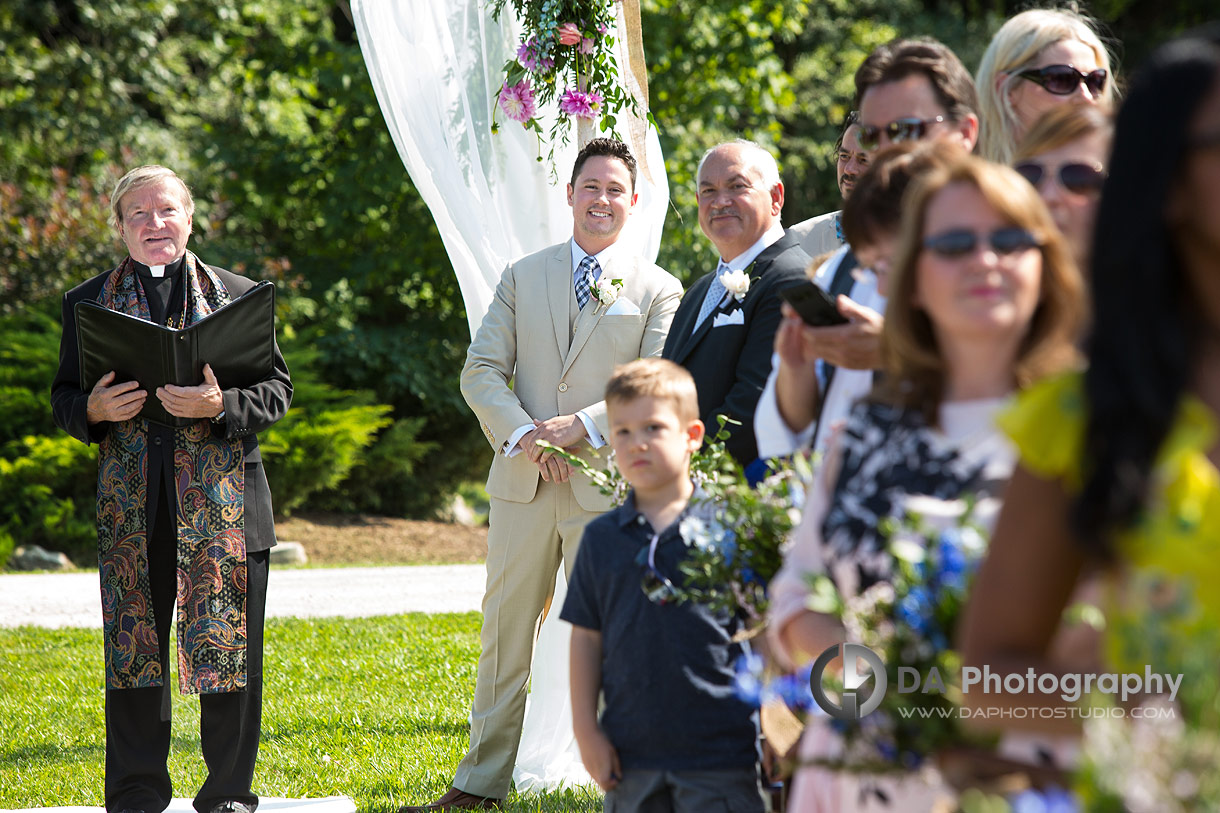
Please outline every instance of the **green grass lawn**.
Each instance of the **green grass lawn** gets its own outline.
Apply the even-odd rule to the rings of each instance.
[[[264,796],[309,797],[346,794],[364,811],[395,811],[400,804],[429,802],[445,790],[469,741],[468,716],[478,660],[478,613],[441,615],[414,614],[370,619],[279,619],[267,621],[263,729],[254,790]],[[0,629],[0,808],[101,804],[104,756],[102,647],[100,630]],[[205,777],[198,744],[198,701],[175,693],[170,769],[176,795],[191,798]],[[601,811],[601,797],[591,789],[542,795],[511,795],[505,809],[516,811]]]

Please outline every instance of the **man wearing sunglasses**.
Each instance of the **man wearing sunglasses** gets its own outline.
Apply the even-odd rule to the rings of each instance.
[[[806,396],[786,390],[783,378],[773,373],[764,390],[756,416],[756,433],[761,457],[783,456],[812,443],[815,450],[823,450],[829,429],[872,384],[872,371],[881,367],[880,343],[885,297],[879,292],[875,275],[857,273],[857,258],[847,245],[820,267],[815,278],[836,300],[840,312],[849,323],[824,328],[801,324],[792,309],[785,309],[785,325],[777,333],[777,352],[784,353],[778,344],[800,332],[806,358],[812,352],[819,361],[817,400],[794,412],[790,405],[809,400]],[[977,94],[971,76],[956,55],[944,45],[932,39],[897,39],[875,49],[858,69],[855,79],[860,124],[859,141],[871,165],[877,151],[892,144],[933,139],[957,145],[971,152],[978,138]],[[871,251],[869,262],[889,260]]]

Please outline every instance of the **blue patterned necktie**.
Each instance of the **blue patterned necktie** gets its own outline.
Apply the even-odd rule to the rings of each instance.
[[[591,296],[592,287],[599,275],[600,269],[596,258],[587,254],[579,263],[575,281],[575,291],[579,308],[583,310]]]
[[[719,305],[727,290],[720,279],[721,274],[730,270],[722,260],[718,265],[702,304],[692,332],[697,331],[699,327],[705,320]]]

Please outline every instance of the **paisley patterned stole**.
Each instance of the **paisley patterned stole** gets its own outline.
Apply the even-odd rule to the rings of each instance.
[[[180,691],[186,694],[238,691],[246,687],[246,557],[244,531],[244,463],[242,441],[213,437],[209,420],[204,419],[174,430],[173,469],[176,489],[177,648]],[[112,425],[100,445],[98,487],[98,530],[107,686],[114,689],[159,686],[164,682],[152,605],[148,561],[148,422],[140,417]],[[218,276],[188,251],[185,256],[180,314],[167,326],[180,329],[201,319],[232,299]],[[148,303],[133,261],[128,256],[105,280],[99,301],[108,308],[151,321]]]

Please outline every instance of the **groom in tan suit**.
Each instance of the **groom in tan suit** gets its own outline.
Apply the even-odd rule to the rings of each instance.
[[[636,160],[622,142],[604,138],[591,141],[578,154],[566,194],[573,213],[573,238],[511,263],[504,271],[493,300],[471,344],[460,387],[495,453],[487,484],[490,501],[486,589],[483,605],[482,647],[473,706],[470,750],[458,767],[452,788],[432,805],[402,808],[402,812],[489,808],[507,795],[520,739],[535,633],[561,561],[569,574],[585,524],[611,507],[610,501],[565,462],[537,446],[538,439],[592,458],[592,451],[604,445],[608,430],[602,392],[616,365],[661,352],[683,289],[677,279],[616,243],[635,203]],[[616,281],[622,286],[617,292],[604,291]]]

